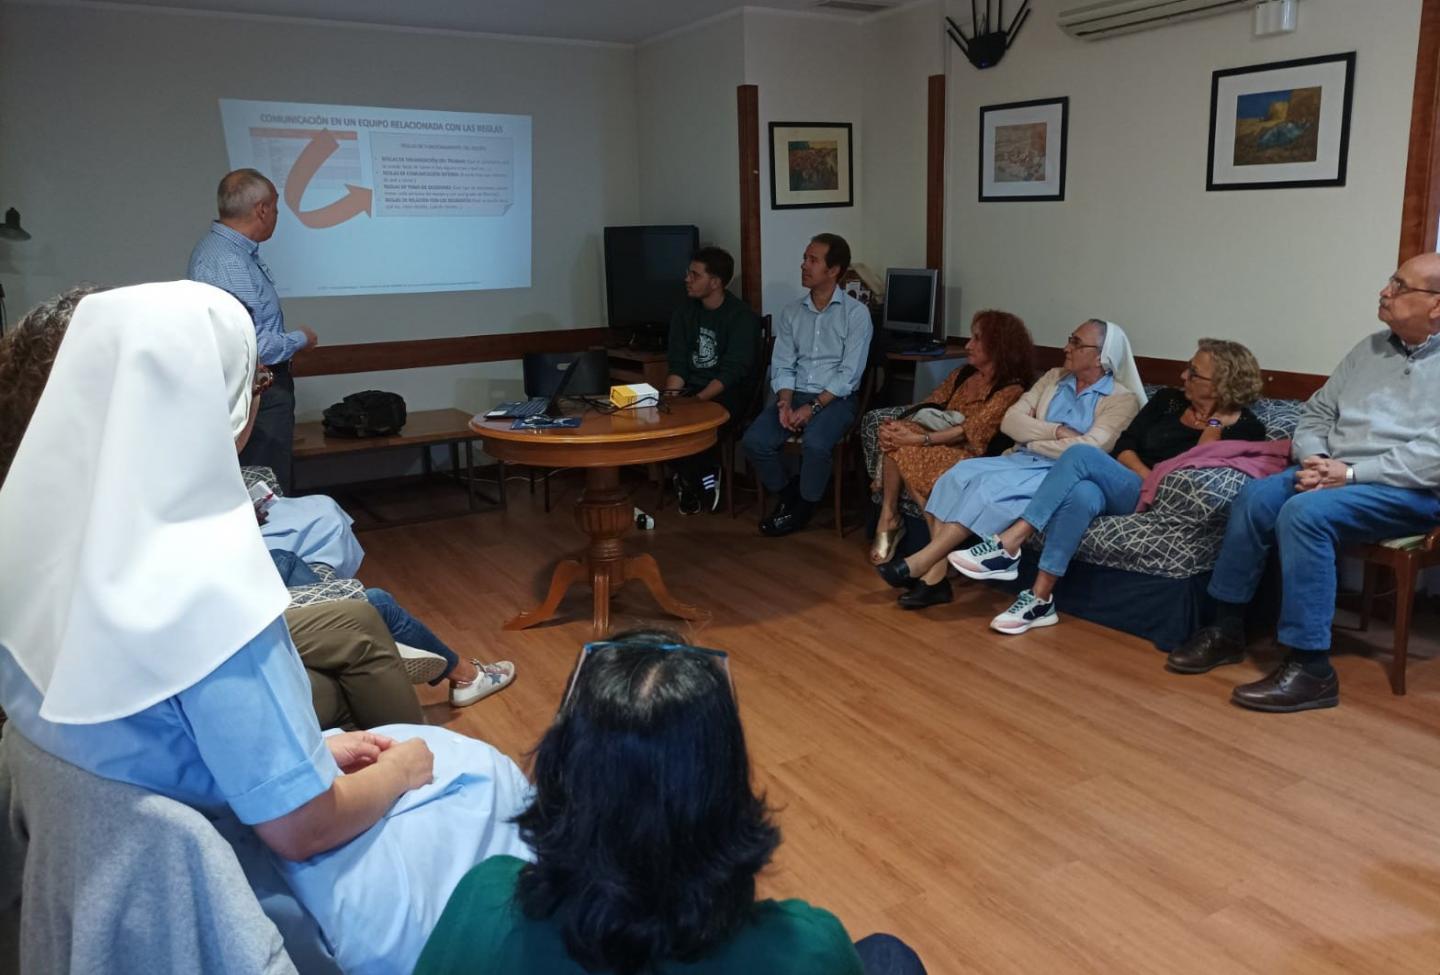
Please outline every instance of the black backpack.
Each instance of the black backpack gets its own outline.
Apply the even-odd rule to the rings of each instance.
[[[372,390],[346,395],[343,400],[325,409],[323,415],[324,430],[327,435],[356,438],[394,435],[400,432],[406,421],[406,405],[402,397],[394,393]]]

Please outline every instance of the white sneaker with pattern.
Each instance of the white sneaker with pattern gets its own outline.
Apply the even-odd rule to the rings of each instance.
[[[1059,622],[1053,599],[1040,602],[1030,589],[1023,590],[1009,608],[991,621],[990,627],[999,632],[1012,635],[1026,632],[1030,628],[1054,625]]]

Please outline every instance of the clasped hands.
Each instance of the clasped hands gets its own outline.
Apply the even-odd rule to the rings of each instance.
[[[792,407],[788,400],[782,400],[777,403],[778,419],[783,428],[795,433],[801,432],[814,416],[814,412],[808,404],[800,407]]]
[[[877,442],[880,449],[884,452],[890,452],[903,446],[914,445],[921,445],[924,441],[924,435],[914,430],[912,426],[900,420],[885,420],[877,431]]]
[[[1341,461],[1316,455],[1302,459],[1300,468],[1295,474],[1295,491],[1304,492],[1326,488],[1340,487],[1346,485],[1346,474],[1350,466]]]
[[[386,736],[367,731],[352,731],[329,736],[324,740],[342,773],[349,774],[379,763],[395,763],[399,768],[409,788],[416,788],[432,781],[434,756],[422,738],[414,738],[399,742]]]

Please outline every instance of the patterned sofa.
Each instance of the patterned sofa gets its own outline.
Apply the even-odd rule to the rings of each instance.
[[[1230,505],[1247,479],[1245,475],[1226,467],[1172,472],[1161,484],[1151,507],[1142,513],[1097,518],[1083,538],[1074,562],[1056,588],[1060,611],[1149,639],[1159,648],[1167,651],[1179,645],[1201,622],[1208,596],[1204,592],[1219,550]],[[1273,440],[1291,438],[1304,404],[1297,400],[1261,399],[1252,408]],[[919,511],[907,497],[901,504],[907,528],[900,550],[907,555],[927,543],[929,535]],[[1033,583],[1042,535],[1029,541],[1018,580],[1003,585],[1017,590]],[[884,417],[876,415],[866,436]]]
[[[1055,591],[1062,614],[1067,613],[1151,640],[1159,649],[1167,651],[1179,645],[1203,620],[1208,597],[1205,590],[1218,555],[1230,506],[1247,479],[1245,475],[1228,467],[1174,471],[1162,481],[1151,507],[1142,513],[1098,517],[1084,536],[1074,561]],[[1304,403],[1296,400],[1261,399],[1251,408],[1265,426],[1269,440],[1291,439]],[[1009,585],[1019,589],[1033,583],[1042,535],[1037,535],[1028,543],[1019,579]]]
[[[323,581],[309,585],[289,587],[292,608],[341,599],[365,599],[365,586],[356,578],[339,578],[330,566],[319,563],[310,563],[310,567]],[[256,483],[262,481],[269,485],[277,496],[283,496],[273,471],[267,467],[241,467],[242,473],[247,490]]]

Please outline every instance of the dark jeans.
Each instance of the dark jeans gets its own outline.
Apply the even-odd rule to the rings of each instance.
[[[249,441],[239,455],[240,465],[245,466],[268,466],[274,471],[281,491],[285,494],[292,494],[292,459],[294,428],[294,383],[288,362],[271,366],[275,382],[261,396],[258,414]]]
[[[1249,603],[1256,593],[1271,550],[1278,547],[1282,571],[1283,593],[1277,640],[1286,647],[1304,652],[1329,650],[1337,587],[1336,554],[1347,545],[1426,533],[1440,518],[1440,500],[1433,492],[1368,483],[1297,493],[1294,486],[1295,466],[1279,474],[1247,482],[1231,507],[1222,543],[1207,591],[1216,599],[1235,604]]]
[[[866,975],[926,975],[926,969],[916,953],[908,946],[893,935],[878,933],[866,937],[856,943],[855,948],[861,960]]]
[[[858,407],[854,394],[833,401],[804,427],[799,482],[800,495],[806,502],[819,502],[831,477],[834,448],[852,424]],[[744,434],[743,447],[765,490],[777,495],[789,484],[782,454],[783,446],[793,434],[779,424],[777,404],[772,401],[760,414]],[[817,399],[819,394],[795,392],[791,404],[797,408]]]
[[[669,462],[671,471],[680,476],[690,490],[699,492],[703,475],[720,469],[721,462],[718,444],[696,454],[675,459]],[[720,431],[733,429],[741,418],[740,414],[749,399],[748,393],[742,389],[734,390],[727,388],[713,400],[725,408],[731,415]],[[685,386],[681,395],[692,396],[704,386]]]
[[[377,611],[395,641],[442,656],[448,661],[445,672],[429,683],[439,684],[459,662],[459,657],[430,630],[398,604],[392,595],[383,589],[367,588],[365,592],[366,599]],[[312,585],[322,581],[310,566],[292,552],[271,550],[271,557],[286,587]]]

